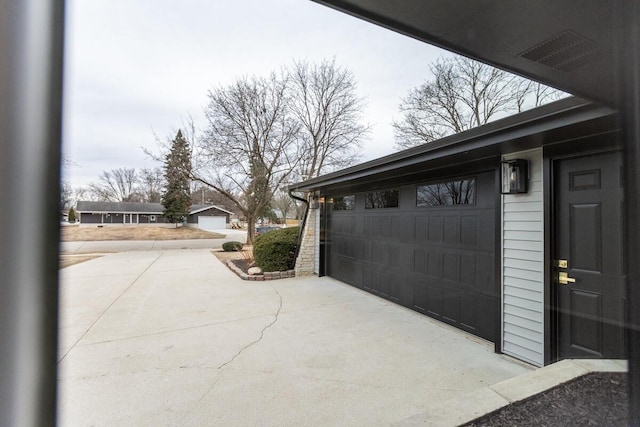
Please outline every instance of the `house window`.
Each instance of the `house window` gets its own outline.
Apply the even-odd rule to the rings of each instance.
[[[347,195],[343,196],[333,197],[333,210],[353,210],[355,207],[355,195]]]
[[[388,190],[386,191],[370,192],[366,193],[365,204],[365,209],[388,208],[394,208],[399,206],[399,190]]]
[[[476,178],[468,178],[460,180],[443,182],[427,185],[417,186],[416,191],[416,203],[418,207],[428,207],[441,206],[462,205],[475,204],[476,182]]]

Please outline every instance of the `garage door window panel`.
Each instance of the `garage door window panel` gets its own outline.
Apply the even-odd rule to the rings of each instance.
[[[367,192],[365,196],[365,209],[373,209],[396,208],[399,206],[399,190],[395,189],[396,190],[379,191],[371,192]]]
[[[421,185],[416,187],[416,205],[419,207],[431,207],[461,205],[475,205],[476,195],[476,178],[469,178],[460,180],[434,183],[435,184]]]
[[[333,211],[350,211],[355,209],[355,195],[346,195],[342,196],[338,196],[333,198]]]

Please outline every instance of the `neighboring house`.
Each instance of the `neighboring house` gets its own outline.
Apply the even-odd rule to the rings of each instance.
[[[81,224],[141,224],[168,223],[167,219],[163,215],[164,207],[159,203],[117,202],[78,201],[76,211]],[[233,213],[217,206],[211,205],[192,205],[186,222],[207,230],[224,229]]]
[[[624,358],[625,264],[623,210],[623,166],[616,110],[577,98],[571,97],[430,143],[290,186],[291,191],[311,191],[315,209],[309,209],[296,273],[327,275],[493,342],[496,350],[538,366],[567,358]],[[505,162],[520,158],[524,181],[521,194],[505,192],[516,172]]]

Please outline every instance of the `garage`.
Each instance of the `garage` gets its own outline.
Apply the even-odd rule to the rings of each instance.
[[[209,231],[222,230],[226,229],[226,216],[198,216],[198,228]]]
[[[369,191],[362,189],[358,192],[326,194],[325,267],[327,275],[496,343],[499,302],[499,291],[496,284],[495,242],[496,216],[495,173],[491,171],[472,175],[435,180]]]
[[[624,236],[624,221],[621,217],[623,169],[619,162],[620,141],[613,110],[578,98],[567,98],[436,141],[289,186],[289,191],[308,192],[309,207],[296,264],[296,277],[308,274],[326,275],[493,342],[497,351],[538,366],[573,357],[621,357],[624,353],[624,246],[617,235]],[[599,254],[606,254],[615,261],[605,262]]]

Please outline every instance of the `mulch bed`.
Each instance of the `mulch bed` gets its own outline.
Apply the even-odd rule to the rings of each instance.
[[[233,264],[245,273],[248,274],[248,269],[253,266],[253,262],[252,260],[244,259],[237,259],[229,261],[233,263]]]
[[[551,389],[518,402],[511,404],[463,425],[463,427],[500,426],[628,426],[628,416],[627,373],[611,373],[593,372],[569,381]]]

